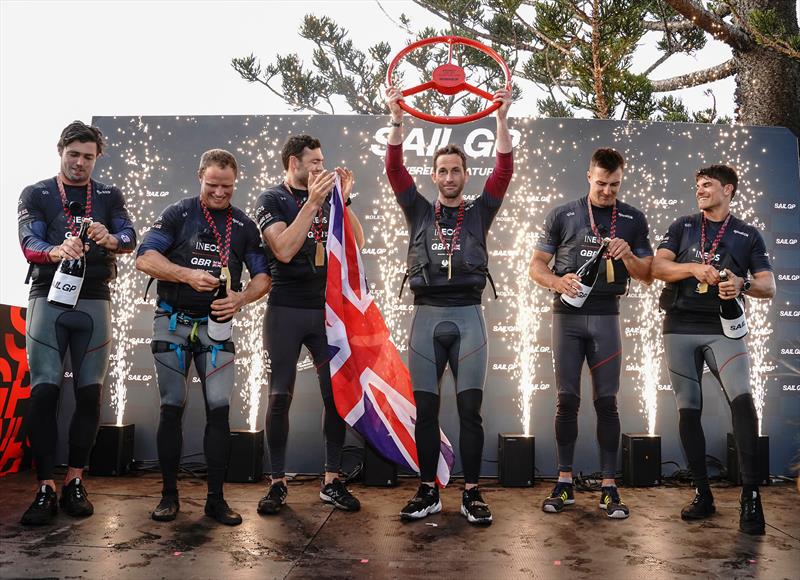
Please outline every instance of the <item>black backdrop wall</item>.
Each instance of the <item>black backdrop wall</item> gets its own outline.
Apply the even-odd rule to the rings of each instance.
[[[642,209],[649,218],[653,246],[676,217],[695,211],[693,172],[701,166],[722,161],[737,166],[742,179],[733,212],[761,227],[776,269],[779,293],[771,303],[752,301],[749,313],[752,378],[762,418],[762,433],[771,436],[771,471],[788,474],[800,442],[800,261],[800,186],[797,141],[786,129],[557,119],[514,119],[515,177],[491,233],[491,268],[501,296],[495,301],[487,290],[483,301],[490,335],[490,360],[484,407],[486,438],[484,474],[496,474],[496,433],[529,431],[537,437],[537,468],[541,475],[556,471],[553,425],[555,398],[550,341],[550,295],[527,281],[527,264],[544,217],[552,206],[585,194],[588,157],[600,145],[620,149],[628,161],[620,198]],[[219,146],[236,154],[241,170],[233,202],[251,213],[257,194],[283,177],[279,149],[289,133],[310,133],[321,139],[328,168],[345,164],[357,173],[352,207],[362,220],[367,238],[364,259],[374,294],[400,349],[404,352],[412,306],[409,292],[397,300],[407,244],[405,225],[382,171],[387,118],[366,116],[241,116],[233,117],[101,117],[93,120],[111,140],[108,152],[98,163],[96,178],[122,187],[141,235],[165,206],[185,196],[197,194],[196,170],[201,152]],[[159,401],[149,344],[153,304],[142,299],[146,278],[134,270],[131,257],[122,259],[114,300],[116,343],[104,410],[104,421],[136,422],[136,459],[154,459]],[[657,300],[659,283],[647,288],[634,283],[622,305],[624,360],[620,406],[623,432],[655,431],[663,436],[663,459],[685,464],[677,433],[677,412],[663,361]],[[446,128],[408,119],[406,123],[406,163],[424,195],[435,194],[429,177],[431,156],[436,147],[452,141],[466,147],[472,178],[465,191],[476,195],[494,164],[494,120]],[[237,382],[230,420],[233,428],[264,428],[269,359],[261,353],[264,301],[240,314],[237,321]],[[292,411],[288,471],[316,472],[322,469],[321,404],[314,369],[303,351]],[[716,381],[707,373],[704,378],[705,407],[703,420],[710,454],[724,459],[725,433],[730,430],[730,414]],[[186,416],[184,454],[201,453],[204,414],[199,382],[193,377]],[[599,467],[592,405],[583,405],[575,470],[594,471]],[[457,448],[458,432],[452,381],[448,375],[443,386],[442,426]],[[72,405],[71,389],[67,382],[60,421],[63,446]],[[584,397],[591,397],[588,373],[584,372]]]

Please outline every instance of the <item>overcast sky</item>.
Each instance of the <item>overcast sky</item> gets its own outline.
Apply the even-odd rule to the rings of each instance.
[[[377,2],[373,0],[285,1],[264,2],[207,2],[191,1],[109,2],[105,1],[3,2],[0,6],[0,89],[2,93],[0,103],[0,261],[4,273],[0,287],[0,303],[22,305],[27,302],[27,287],[22,285],[26,268],[16,237],[16,202],[23,187],[58,172],[58,158],[54,147],[61,129],[75,118],[89,122],[93,116],[122,115],[193,115],[280,114],[292,112],[283,102],[260,85],[245,83],[230,66],[230,58],[254,53],[268,63],[274,54],[297,52],[309,62],[313,45],[296,34],[305,14],[328,15],[347,27],[359,49],[385,40],[399,51],[409,38],[394,22],[402,12],[410,16],[415,30],[425,25],[442,26],[428,13],[407,0]],[[730,52],[722,43],[713,42],[695,57],[675,57],[657,70],[656,79],[710,67],[729,58]],[[720,114],[733,116],[733,79],[713,83]],[[711,106],[701,87],[678,93],[692,110]],[[512,115],[535,115],[535,95],[530,91],[512,109]],[[655,48],[645,47],[637,55],[635,66],[640,71],[656,58]]]

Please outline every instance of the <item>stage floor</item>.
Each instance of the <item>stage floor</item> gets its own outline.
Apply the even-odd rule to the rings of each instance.
[[[397,512],[416,489],[413,480],[405,480],[395,489],[368,488],[356,483],[350,488],[362,501],[362,512],[352,514],[331,509],[320,502],[315,480],[291,485],[287,506],[279,516],[259,516],[255,509],[265,485],[227,484],[226,499],[245,517],[242,526],[232,528],[219,525],[203,515],[205,483],[199,479],[181,480],[182,511],[174,523],[156,523],[148,515],[159,499],[160,479],[152,474],[119,478],[91,478],[86,482],[96,515],[80,521],[60,513],[54,525],[27,529],[17,522],[32,498],[36,483],[31,473],[0,478],[0,578],[56,577],[105,579],[132,578],[441,578],[494,580],[504,578],[630,578],[635,580],[683,577],[720,578],[797,578],[800,567],[800,514],[797,489],[786,483],[765,488],[763,498],[768,525],[765,537],[751,537],[738,533],[738,488],[715,487],[717,515],[706,522],[689,524],[679,520],[680,507],[693,496],[690,487],[622,489],[624,499],[633,512],[628,520],[609,520],[598,508],[599,493],[577,492],[576,505],[561,514],[544,514],[538,507],[550,484],[539,483],[533,488],[509,489],[487,480],[482,493],[494,512],[495,523],[486,529],[473,527],[458,513],[460,493],[455,486],[443,492],[444,511],[419,522],[401,523]]]

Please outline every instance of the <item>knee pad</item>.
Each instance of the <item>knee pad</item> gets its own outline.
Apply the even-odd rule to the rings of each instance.
[[[220,426],[224,426],[228,425],[229,419],[229,406],[227,405],[207,410],[207,423],[211,425]]]
[[[99,415],[101,406],[101,393],[102,385],[98,384],[93,384],[80,387],[75,392],[76,409],[96,411]]]
[[[574,395],[565,393],[559,393],[557,397],[557,411],[556,415],[557,419],[572,419],[577,417],[580,405],[580,398]]]
[[[457,404],[460,420],[476,420],[481,423],[481,408],[483,391],[479,389],[468,389],[457,394]]]
[[[417,427],[429,425],[437,423],[438,419],[440,399],[438,395],[422,391],[414,391],[414,395],[417,411],[417,419],[416,423]]]
[[[47,383],[41,383],[31,388],[29,407],[29,413],[44,413],[52,409],[55,413],[58,404],[60,389],[58,385]]]
[[[292,396],[287,394],[279,394],[275,395],[270,395],[268,405],[268,415],[281,415],[289,412]]]
[[[173,423],[181,423],[184,410],[185,407],[165,404],[160,406],[160,417],[162,422]]]
[[[615,396],[610,396],[606,397],[600,397],[594,401],[594,406],[597,414],[598,420],[614,420],[618,419],[617,400]]]

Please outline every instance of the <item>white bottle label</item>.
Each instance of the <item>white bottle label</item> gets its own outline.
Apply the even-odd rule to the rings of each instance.
[[[743,314],[735,320],[731,320],[720,317],[720,319],[725,336],[732,339],[740,339],[748,334],[748,329],[745,315]]]
[[[78,277],[66,274],[56,270],[48,295],[48,302],[56,302],[73,307],[76,305],[83,281],[83,277]]]
[[[207,332],[210,339],[219,342],[224,342],[230,340],[232,333],[232,324],[233,318],[223,322],[216,322],[209,317],[207,327]]]
[[[581,283],[578,283],[579,287],[576,297],[572,298],[565,294],[561,294],[561,300],[565,303],[576,308],[582,307],[584,303],[593,288],[585,285]]]

